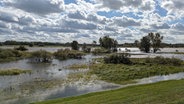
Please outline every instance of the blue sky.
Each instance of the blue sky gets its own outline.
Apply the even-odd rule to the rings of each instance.
[[[158,32],[164,36],[164,42],[171,43],[184,43],[184,1],[180,0],[0,0],[0,41],[12,40],[21,41],[36,41],[59,42],[63,42],[61,43],[70,42],[76,40],[82,43],[92,43],[93,40],[98,41],[99,38],[103,36],[108,35],[118,40],[119,43],[132,42],[136,40],[140,40],[141,37],[146,35],[150,32]]]

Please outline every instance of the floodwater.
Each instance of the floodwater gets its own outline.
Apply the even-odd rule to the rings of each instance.
[[[63,46],[59,47],[61,46],[51,47],[30,47],[26,46],[26,47],[30,53],[31,52],[41,50],[45,50],[49,52],[55,52],[59,49],[63,49],[68,48],[70,49],[70,47],[61,47]],[[13,49],[18,46],[0,46],[0,48],[7,49]]]
[[[107,83],[108,82],[99,81],[96,76],[93,76],[87,77],[86,72],[90,69],[73,70],[67,69],[67,66],[74,65],[72,64],[77,64],[90,63],[91,59],[99,56],[86,55],[83,59],[80,60],[76,59],[72,59],[64,61],[60,61],[55,59],[52,63],[48,64],[42,64],[30,63],[28,59],[22,60],[6,63],[0,63],[0,70],[3,70],[13,68],[18,68],[26,70],[32,70],[32,72],[30,73],[17,75],[15,76],[0,76],[0,103],[5,104],[27,104],[33,102],[40,101],[57,98],[64,97],[72,96],[97,91],[112,89],[119,87],[119,85]],[[82,77],[77,78],[79,77],[76,76],[81,75]]]
[[[160,56],[170,58],[174,57],[175,58],[180,58],[178,59],[184,60],[184,55],[180,54],[173,54],[170,52],[177,52],[175,51],[180,52],[184,52],[184,48],[161,48],[160,52],[159,50],[158,53],[144,53],[139,50],[139,48],[119,48],[118,51],[119,53],[126,52],[131,54],[131,58],[144,58],[148,57],[152,58],[158,56]],[[128,52],[126,51],[129,50]]]
[[[32,72],[30,73],[13,76],[0,76],[0,104],[28,104],[32,102],[42,101],[45,100],[57,98],[73,96],[84,94],[91,92],[120,88],[120,87],[124,87],[132,85],[151,83],[168,80],[183,79],[184,77],[184,73],[179,73],[167,75],[150,77],[137,80],[137,83],[128,85],[123,85],[123,86],[115,84],[105,82],[98,80],[96,76],[95,75],[89,76],[85,73],[90,69],[74,70],[67,69],[67,65],[68,66],[75,64],[84,64],[82,63],[90,64],[91,60],[95,58],[100,56],[87,55],[82,59],[81,60],[75,59],[71,59],[63,61],[60,61],[55,59],[49,64],[42,64],[30,63],[28,59],[5,63],[0,63],[0,70],[8,69],[13,68],[17,68],[27,70],[32,70]],[[137,55],[135,54],[131,56],[134,57],[138,58],[143,57],[154,57],[160,55],[166,57],[176,57],[184,60],[184,59],[183,55],[169,54],[144,54],[140,52],[137,48],[127,48],[130,49],[132,53],[137,53]],[[43,49],[51,52],[55,52],[56,50],[61,48],[62,47],[53,48],[55,47],[49,48],[51,47],[44,47]],[[38,48],[34,48],[34,47],[29,51],[35,51],[40,49],[40,47]],[[173,51],[178,50],[182,52],[184,51],[184,49],[172,49]],[[164,49],[163,52],[169,50],[171,49]]]

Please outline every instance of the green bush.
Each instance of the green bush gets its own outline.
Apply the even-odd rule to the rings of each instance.
[[[146,60],[146,63],[152,63],[166,65],[171,65],[178,66],[182,65],[183,61],[179,59],[172,57],[174,58],[166,58],[159,56],[158,56],[154,58],[146,58],[145,62]]]
[[[50,62],[51,62],[53,58],[52,59],[52,54],[51,53],[44,50],[41,50],[33,52],[31,54],[31,59],[32,57],[31,61],[34,62],[45,62],[43,63],[47,62],[45,63]]]
[[[17,59],[21,59],[25,57],[27,53],[18,51],[17,50],[7,49],[0,49],[0,62],[5,62],[17,60]]]
[[[20,46],[14,49],[16,50],[23,51],[27,51],[28,49],[24,46]]]
[[[15,55],[12,50],[1,50],[0,53],[0,58],[7,59],[5,58],[11,57],[15,57]]]
[[[114,54],[104,58],[104,62],[107,63],[120,64],[132,64],[131,60],[129,59],[130,55],[131,54],[125,53],[121,53],[123,54]]]
[[[59,49],[58,51],[54,53],[55,58],[59,59],[60,60],[64,60],[73,58],[74,59],[81,59],[84,54],[84,53],[76,50],[64,49]]]
[[[110,53],[110,51],[104,48],[96,48],[91,52],[95,55],[98,55],[103,54]]]

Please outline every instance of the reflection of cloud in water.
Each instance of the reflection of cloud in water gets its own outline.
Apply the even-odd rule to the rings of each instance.
[[[180,73],[167,75],[159,76],[155,76],[147,78],[145,78],[138,80],[138,84],[144,84],[157,82],[161,81],[172,80],[176,80],[183,79],[184,77],[184,72],[182,72]]]
[[[64,89],[60,89],[55,93],[49,94],[51,95],[46,98],[46,99],[50,99],[64,97],[74,96],[84,94],[86,93],[99,91],[104,90],[116,88],[120,87],[121,86],[110,84],[105,82],[99,81],[95,81],[95,82],[84,84],[83,84],[80,82],[75,82],[74,84],[70,85],[64,87]]]
[[[82,80],[71,83],[67,83],[63,85],[59,86],[55,88],[49,89],[42,91],[37,91],[31,95],[23,96],[17,99],[11,100],[6,103],[2,102],[5,104],[27,104],[31,102],[41,101],[51,99],[65,97],[74,96],[84,94],[91,92],[101,91],[103,90],[112,89],[120,87],[120,86],[115,84],[111,84],[101,81],[89,81],[88,83],[84,82],[82,82],[80,81]]]

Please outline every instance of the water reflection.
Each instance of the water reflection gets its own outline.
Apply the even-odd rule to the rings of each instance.
[[[86,70],[69,70],[65,67],[74,64],[79,64],[88,63],[94,58],[98,57],[99,56],[86,55],[83,59],[79,60],[75,59],[66,60],[66,61],[53,60],[51,64],[46,64],[30,63],[28,59],[5,63],[0,63],[0,70],[2,70],[12,68],[18,68],[27,70],[28,69],[33,71],[30,73],[17,75],[15,76],[0,76],[0,101],[4,104],[27,104],[34,101],[40,101],[54,98],[72,96],[82,94],[90,92],[97,91],[114,88],[119,86],[111,84],[105,82],[99,81],[94,78],[90,79],[78,78],[80,79],[69,79],[68,76],[72,74],[83,73],[82,75],[84,75]]]
[[[138,80],[138,84],[144,84],[153,83],[161,81],[172,80],[176,80],[183,79],[184,77],[184,72],[180,72],[182,73],[172,74],[160,76],[155,76],[147,78],[145,78]]]
[[[89,63],[92,59],[93,58],[99,57],[100,56],[86,55],[83,59],[79,60],[75,59],[65,60],[67,61],[61,61],[54,59],[52,63],[48,64],[43,64],[29,63],[29,60],[26,59],[7,63],[0,63],[0,70],[11,68],[18,68],[28,70],[32,70],[32,73],[23,74],[15,76],[0,76],[0,102],[3,104],[27,104],[31,102],[39,101],[56,98],[72,96],[83,94],[91,92],[100,91],[104,90],[111,89],[133,85],[151,83],[167,80],[180,79],[184,78],[184,73],[173,74],[164,76],[158,76],[137,80],[138,82],[139,83],[126,85],[123,86],[112,84],[97,80],[98,79],[92,78],[87,80],[82,78],[77,79],[79,80],[74,80],[73,82],[69,79],[68,78],[69,75],[74,74],[80,73],[85,74],[85,71],[75,70],[69,70],[65,68],[68,66],[74,64],[78,64]],[[154,57],[158,55],[161,55],[165,57],[173,57],[173,56],[184,60],[184,56],[182,55],[164,54],[152,54],[148,54],[136,55],[132,55],[132,57],[139,58],[150,57]],[[131,52],[138,53],[137,49],[133,49],[135,50]]]

